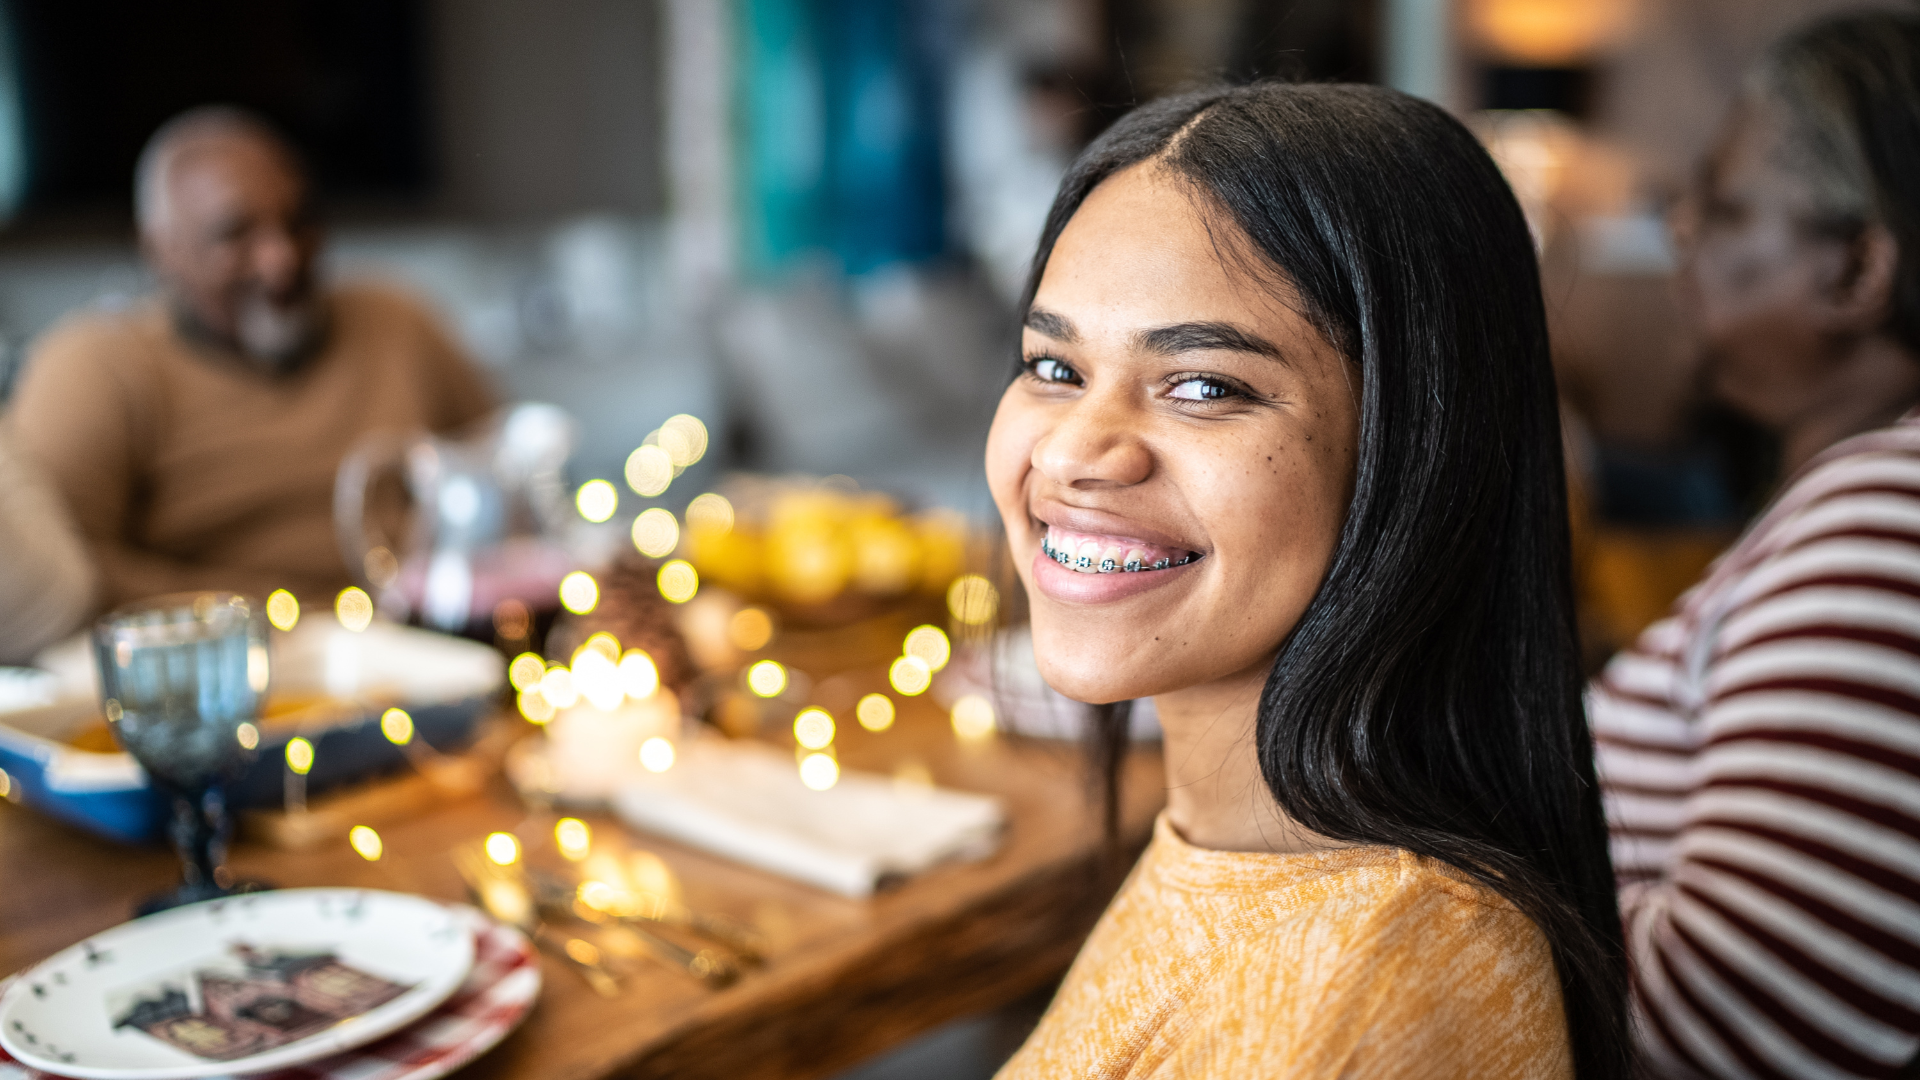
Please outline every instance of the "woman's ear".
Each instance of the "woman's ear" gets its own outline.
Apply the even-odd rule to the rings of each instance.
[[[1895,280],[1900,255],[1897,241],[1883,224],[1871,223],[1862,228],[1856,237],[1844,244],[1824,299],[1826,322],[1832,331],[1869,335],[1884,329],[1891,313]]]

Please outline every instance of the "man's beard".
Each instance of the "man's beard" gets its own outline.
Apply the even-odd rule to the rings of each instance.
[[[234,344],[240,352],[275,374],[290,371],[317,349],[327,330],[327,312],[315,289],[291,301],[277,301],[260,292],[250,290],[236,306],[234,324]]]

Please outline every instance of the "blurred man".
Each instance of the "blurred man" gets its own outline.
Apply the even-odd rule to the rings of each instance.
[[[1775,501],[1676,608],[1610,664],[1589,697],[1622,900],[1641,1044],[1655,1076],[1894,1077],[1920,1066],[1920,403],[1920,16],[1905,12],[1850,15],[1817,24],[1777,44],[1757,70],[1677,219],[1684,305],[1706,349],[1707,372],[1719,397],[1779,434],[1789,479]]]
[[[319,599],[349,582],[331,518],[335,469],[350,446],[368,430],[446,430],[489,412],[493,399],[478,374],[419,305],[390,291],[364,287],[322,288],[314,270],[321,243],[308,181],[291,149],[262,122],[235,109],[194,109],[156,132],[140,159],[135,193],[142,248],[161,285],[161,296],[125,312],[90,312],[69,318],[39,341],[10,408],[20,448],[43,467],[70,505],[98,568],[106,606],[173,590],[224,588],[262,596],[277,587]]]

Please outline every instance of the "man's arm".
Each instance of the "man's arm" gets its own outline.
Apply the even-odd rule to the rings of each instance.
[[[7,410],[16,449],[48,478],[71,514],[99,576],[98,608],[162,593],[214,587],[236,588],[226,574],[135,549],[126,538],[143,482],[139,462],[151,451],[153,388],[141,386],[134,339],[92,319],[79,318],[53,329],[35,348]]]

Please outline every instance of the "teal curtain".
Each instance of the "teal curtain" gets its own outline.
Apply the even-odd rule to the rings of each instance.
[[[858,274],[894,263],[927,259],[945,250],[944,185],[941,156],[941,95],[946,52],[936,0],[739,0],[736,87],[739,192],[744,265],[751,276],[767,277],[808,255],[824,255],[847,273]]]

